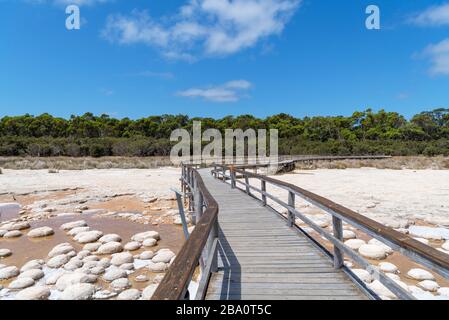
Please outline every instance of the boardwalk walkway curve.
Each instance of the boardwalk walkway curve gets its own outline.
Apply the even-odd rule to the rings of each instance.
[[[190,209],[195,211],[197,224],[153,296],[153,300],[180,299],[210,299],[231,300],[267,299],[324,300],[380,299],[342,263],[345,255],[370,273],[398,297],[402,299],[415,299],[412,295],[375,268],[356,252],[344,245],[342,237],[342,221],[352,225],[410,258],[447,278],[449,274],[449,257],[442,253],[411,238],[308,191],[272,178],[258,175],[242,169],[217,165],[213,168],[199,169],[191,165],[183,165],[182,170],[182,190],[189,199]],[[301,197],[332,215],[334,233],[330,234],[295,209],[295,197]],[[332,254],[322,247],[293,222],[298,217],[335,246]],[[282,187],[288,192],[288,204],[266,192],[267,182]],[[195,269],[199,265],[201,272],[199,286],[195,296],[190,296],[188,288]],[[289,210],[286,218],[267,205],[267,198]],[[250,184],[249,178],[260,179],[260,188]]]

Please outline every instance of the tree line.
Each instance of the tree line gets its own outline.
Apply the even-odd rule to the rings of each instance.
[[[262,119],[250,115],[228,116],[220,119],[206,118],[190,118],[185,115],[170,115],[152,116],[134,120],[127,118],[117,119],[105,114],[98,116],[89,113],[79,116],[73,115],[68,119],[56,117],[46,113],[38,116],[27,114],[20,116],[6,116],[0,119],[0,156],[92,156],[96,157],[107,156],[160,156],[169,155],[171,148],[175,142],[170,142],[170,134],[174,129],[181,128],[192,131],[193,121],[201,121],[203,130],[214,127],[222,132],[226,129],[279,129],[279,154],[354,155],[377,154],[400,155],[449,155],[449,109],[441,109],[419,113],[408,120],[399,113],[382,110],[375,112],[370,109],[360,112],[354,112],[351,116],[313,117],[298,118],[283,113]]]

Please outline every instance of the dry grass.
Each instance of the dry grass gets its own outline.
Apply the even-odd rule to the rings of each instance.
[[[305,170],[324,169],[337,169],[358,168],[367,167],[381,169],[387,169],[400,170],[405,169],[420,170],[424,169],[443,170],[449,169],[449,157],[441,157],[443,156],[433,157],[415,156],[413,157],[393,157],[388,159],[372,160],[341,160],[329,162],[330,161],[316,161],[311,164],[301,163],[296,164],[297,169]]]
[[[50,173],[56,173],[60,170],[74,170],[97,169],[129,169],[134,168],[143,169],[154,168],[172,165],[168,157],[148,157],[144,158],[130,157],[113,157],[93,158],[89,157],[83,158],[61,157],[35,158],[33,157],[0,157],[0,165],[5,169],[26,169],[37,170],[48,169]]]
[[[172,166],[169,157],[111,157],[95,158],[87,157],[83,158],[61,157],[38,158],[30,157],[0,157],[0,166],[4,169],[28,169],[37,170],[48,169],[50,173],[56,173],[62,170],[106,169],[144,169],[168,166]],[[323,169],[339,169],[369,167],[381,169],[393,169],[397,170],[406,169],[429,169],[442,170],[449,169],[449,157],[440,157],[395,157],[387,159],[377,160],[343,160],[328,162],[330,161],[316,161],[311,164],[301,163],[296,163],[296,168],[304,170]]]

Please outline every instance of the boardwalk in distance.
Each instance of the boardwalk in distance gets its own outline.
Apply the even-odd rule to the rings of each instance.
[[[338,299],[349,300],[368,299],[365,295],[343,271],[334,269],[332,261],[323,253],[306,237],[286,225],[286,221],[256,200],[236,189],[231,189],[230,185],[213,178],[209,170],[204,169],[199,171],[206,186],[219,205],[219,244],[218,248],[219,264],[219,272],[212,274],[207,291],[206,299],[215,300],[285,299],[298,300],[305,300],[310,299],[317,300]]]

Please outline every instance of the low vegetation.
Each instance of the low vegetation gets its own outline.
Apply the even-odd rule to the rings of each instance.
[[[261,119],[248,115],[235,117],[229,116],[221,119],[201,118],[190,118],[184,115],[171,115],[153,116],[136,120],[111,118],[107,115],[95,116],[90,113],[79,116],[72,116],[68,119],[54,117],[48,114],[37,116],[27,115],[11,117],[7,116],[0,119],[0,156],[22,156],[42,157],[59,156],[82,157],[127,156],[135,157],[168,156],[174,142],[170,142],[170,135],[173,129],[184,128],[191,131],[193,120],[202,120],[202,129],[215,128],[223,131],[228,128],[279,129],[279,154],[292,155],[300,154],[327,155],[361,155],[382,154],[403,156],[422,155],[430,156],[441,155],[449,156],[449,109],[440,109],[415,115],[409,120],[397,113],[384,111],[374,112],[369,109],[363,112],[355,112],[352,116],[318,117],[296,118],[286,114],[280,114]]]

